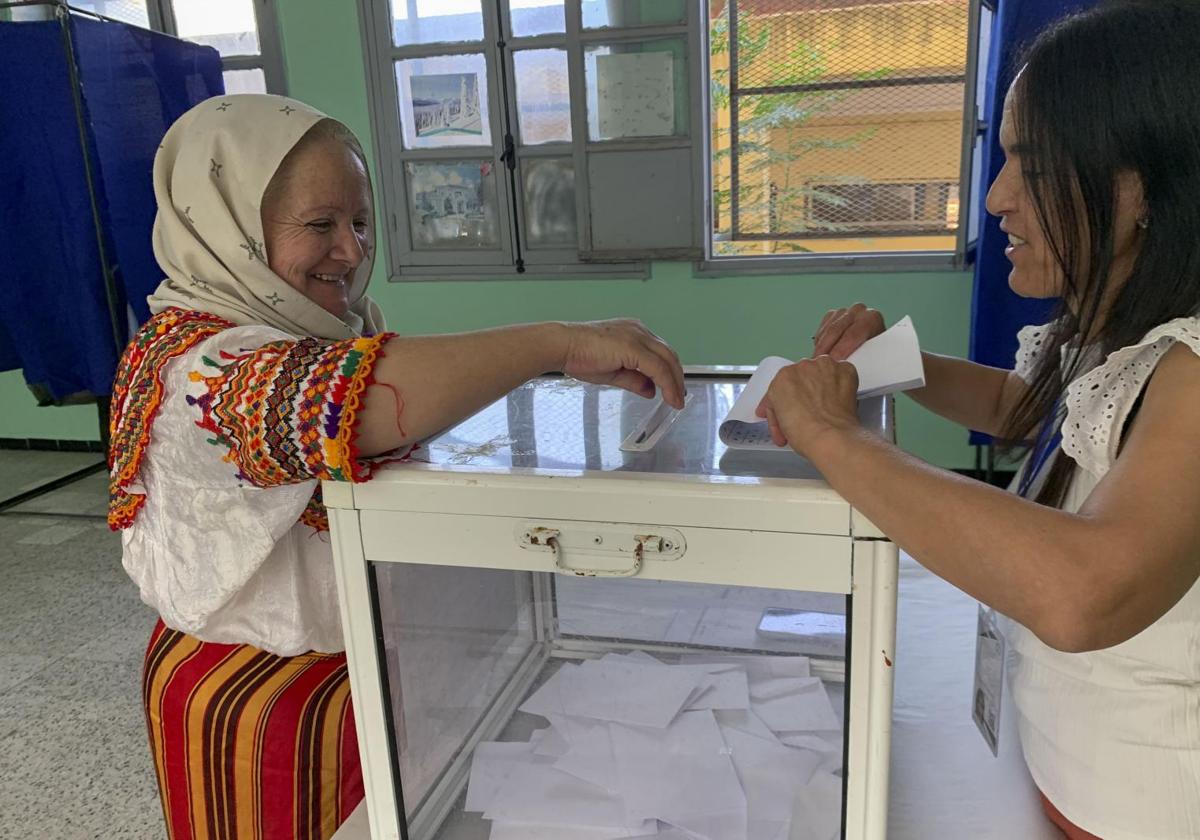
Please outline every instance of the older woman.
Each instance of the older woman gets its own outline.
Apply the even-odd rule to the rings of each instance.
[[[384,331],[380,309],[364,294],[371,267],[373,208],[365,157],[347,128],[297,101],[262,94],[209,99],[182,117],[167,133],[153,169],[159,210],[154,235],[155,254],[167,277],[149,300],[155,316],[138,332],[122,359],[113,393],[110,526],[123,530],[123,563],[145,599],[161,616],[147,650],[143,684],[148,730],[170,838],[328,838],[363,795],[320,479],[365,481],[375,465],[368,457],[400,450],[492,401],[531,377],[552,369],[652,396],[657,383],[669,403],[682,406],[682,371],[673,350],[636,322],[546,323],[438,337],[402,337]]]

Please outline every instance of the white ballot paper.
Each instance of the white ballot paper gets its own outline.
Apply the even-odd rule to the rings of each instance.
[[[579,665],[565,665],[519,707],[522,712],[543,715],[565,715],[598,719],[659,728],[666,727],[694,694],[704,674],[693,670],[665,668],[659,663],[655,665],[605,659],[586,661]]]
[[[615,840],[652,837],[675,840],[832,840],[840,824],[841,784],[841,728],[820,678],[812,677],[807,657],[684,656],[671,665],[643,652],[613,653],[580,664],[564,663],[520,708],[546,718],[550,726],[535,731],[527,742],[482,742],[475,747],[465,807],[491,821],[490,840]]]
[[[840,725],[820,678],[812,677],[789,678],[785,677],[753,683],[750,687],[752,710],[774,733],[793,732],[831,731],[839,729]]]
[[[549,763],[552,759],[535,757],[532,744],[525,742],[488,742],[479,744],[474,752],[465,805],[466,810],[483,812],[488,809],[496,794],[518,764]]]
[[[858,398],[863,399],[923,387],[925,383],[919,342],[910,317],[906,316],[888,330],[865,343],[846,360],[856,367],[859,378]],[[756,411],[776,374],[793,362],[782,357],[773,356],[763,359],[722,423],[719,432],[721,440],[729,449],[779,450],[771,440],[766,420],[757,416]]]

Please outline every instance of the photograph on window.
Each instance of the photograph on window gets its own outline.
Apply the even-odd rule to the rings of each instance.
[[[414,127],[418,138],[439,135],[482,135],[482,117],[480,103],[478,74],[473,73],[444,74],[411,76],[410,81]]]
[[[496,247],[498,242],[495,209],[495,191],[492,163],[488,161],[429,163],[410,162],[406,165],[411,201],[411,223],[414,245],[418,247]]]
[[[599,130],[602,138],[665,136],[674,132],[674,100],[673,55],[668,52],[643,52],[639,53],[618,53],[596,56],[596,73],[598,88],[598,110]]]
[[[680,38],[660,38],[652,40],[590,45],[584,49],[584,73],[589,139],[593,141],[684,136],[688,133],[688,96],[686,43]]]
[[[492,143],[489,121],[489,79],[486,59],[482,53],[457,54],[398,59],[394,62],[395,80],[403,145],[405,149],[419,149],[473,146],[486,147]]]

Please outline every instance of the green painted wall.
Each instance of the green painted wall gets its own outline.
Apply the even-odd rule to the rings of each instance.
[[[0,372],[0,438],[30,438],[96,441],[100,440],[97,409],[94,405],[44,408],[39,408],[27,387],[20,371]]]
[[[658,262],[649,280],[500,280],[386,283],[378,265],[372,292],[385,311],[391,328],[408,333],[457,331],[520,321],[551,319],[591,319],[630,315],[638,317],[677,348],[685,363],[752,364],[768,354],[802,356],[820,316],[828,309],[862,299],[883,310],[890,321],[910,313],[926,349],[959,355],[967,351],[971,278],[963,273],[838,274],[746,277],[695,277],[690,263]],[[323,110],[352,127],[370,152],[371,140],[357,6],[352,0],[291,0],[278,4],[291,95]],[[14,374],[0,374],[0,437],[96,438],[94,409],[34,409]],[[902,398],[897,412],[902,445],[920,456],[945,467],[973,467],[973,451],[966,445],[966,433]]]

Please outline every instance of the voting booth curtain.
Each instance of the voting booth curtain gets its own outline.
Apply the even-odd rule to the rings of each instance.
[[[139,321],[147,317],[145,298],[162,277],[152,254],[151,235],[155,209],[151,164],[168,125],[197,102],[223,92],[220,57],[215,50],[121,23],[71,14],[54,21],[0,22],[0,240],[0,370],[23,369],[24,377],[42,404],[80,401],[109,394],[117,361],[128,336],[129,312]]]
[[[1047,322],[1055,302],[1020,298],[1008,288],[1009,263],[1004,254],[1008,236],[999,228],[1000,219],[986,214],[981,205],[982,226],[976,252],[969,352],[970,360],[995,367],[1012,368],[1017,344],[1017,333],[1023,326]],[[1004,158],[999,142],[999,132],[1005,95],[1017,70],[1022,49],[1052,23],[1070,13],[1096,6],[1096,0],[998,0],[986,70],[985,110],[987,125],[983,166],[984,180],[977,198],[982,206],[988,189],[1003,165]],[[970,442],[974,445],[991,445],[991,436],[971,431]]]

